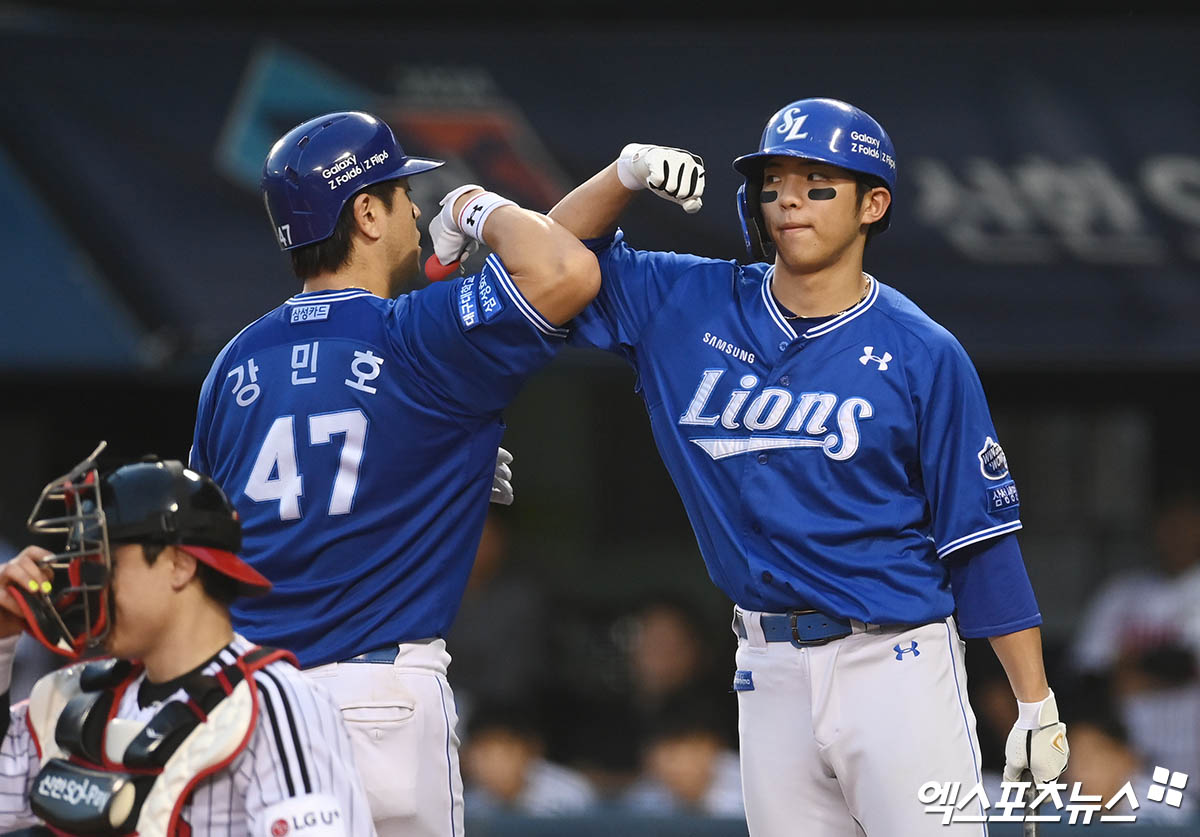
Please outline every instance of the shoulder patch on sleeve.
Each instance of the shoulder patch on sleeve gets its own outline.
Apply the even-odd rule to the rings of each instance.
[[[477,273],[463,278],[458,290],[457,300],[458,312],[464,330],[474,329],[481,322],[475,296],[475,289],[476,281],[480,278]]]
[[[479,273],[477,288],[477,303],[479,312],[485,322],[490,321],[500,314],[504,307],[504,303],[498,294],[486,272]]]
[[[980,464],[981,472],[986,479],[993,480],[1000,480],[1008,477],[1009,471],[1006,457],[1000,445],[992,437],[987,436],[981,449],[977,454]]]
[[[1016,485],[1012,480],[1003,484],[986,488],[987,500],[987,511],[991,514],[997,514],[1003,511],[1021,505]]]
[[[260,826],[254,833],[254,837],[287,837],[292,834],[298,837],[343,837],[347,833],[339,803],[331,794],[309,794],[301,796],[289,798],[268,807],[263,813]]]

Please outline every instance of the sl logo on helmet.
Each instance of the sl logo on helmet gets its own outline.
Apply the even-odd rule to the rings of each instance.
[[[1009,473],[1007,461],[1004,453],[998,442],[988,436],[985,440],[983,447],[977,455],[981,464],[981,472],[988,480],[999,480],[1007,477]]]
[[[782,116],[783,122],[776,130],[780,134],[786,134],[784,141],[789,141],[807,138],[809,132],[800,130],[809,116],[802,113],[800,109],[793,107],[784,112]]]

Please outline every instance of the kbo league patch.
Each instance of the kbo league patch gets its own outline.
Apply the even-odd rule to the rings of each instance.
[[[1006,478],[1009,473],[1006,457],[999,444],[989,436],[985,440],[983,447],[977,455],[981,464],[981,472],[988,480],[1000,480]]]

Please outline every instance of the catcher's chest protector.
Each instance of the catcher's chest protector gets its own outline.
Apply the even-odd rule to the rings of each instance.
[[[256,647],[211,675],[194,674],[182,684],[187,700],[171,699],[146,723],[114,717],[123,695],[141,670],[127,661],[115,660],[76,664],[47,676],[37,683],[30,694],[28,720],[42,763],[31,791],[31,808],[56,835],[137,835],[141,837],[174,837],[191,833],[180,814],[185,801],[198,782],[228,765],[248,744],[257,720],[257,691],[252,673],[277,659],[290,657],[287,652]]]

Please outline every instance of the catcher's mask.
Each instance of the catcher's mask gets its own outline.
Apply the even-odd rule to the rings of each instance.
[[[111,591],[112,547],[122,544],[150,544],[178,547],[219,572],[235,579],[242,595],[258,595],[270,589],[270,582],[235,555],[241,545],[241,526],[236,511],[214,481],[183,466],[180,462],[149,457],[101,475],[95,463],[106,445],[102,442],[86,460],[45,487],[27,522],[31,532],[66,535],[66,548],[41,560],[53,575],[49,593],[36,593],[9,585],[23,609],[30,632],[51,651],[74,660],[102,642],[110,631],[115,614]]]

